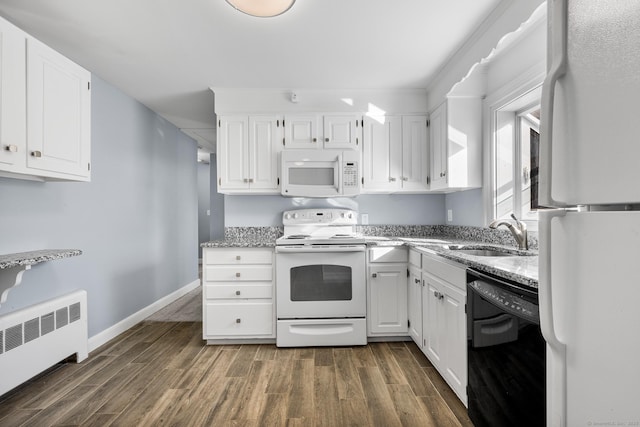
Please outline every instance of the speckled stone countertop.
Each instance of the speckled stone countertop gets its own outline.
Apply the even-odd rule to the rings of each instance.
[[[476,240],[455,239],[444,236],[427,238],[411,237],[366,237],[367,246],[395,246],[406,245],[419,251],[438,255],[450,260],[463,264],[469,267],[537,289],[538,285],[538,254],[536,250],[520,251],[512,246],[495,244],[489,244]],[[490,257],[470,255],[451,248],[462,247],[466,249],[495,249],[510,252],[513,256]]]
[[[519,251],[513,246],[515,242],[509,232],[504,230],[494,230],[477,227],[451,226],[358,226],[358,231],[364,234],[367,246],[407,246],[426,252],[433,253],[475,269],[534,288],[538,288],[538,263],[537,248],[538,242],[535,234],[531,233],[529,243],[532,250],[527,252]],[[225,239],[211,241],[200,244],[205,248],[244,247],[275,247],[275,240],[283,234],[281,227],[230,227],[225,229]],[[461,245],[470,248],[493,248],[512,252],[514,256],[490,257],[469,255],[448,248]]]
[[[83,251],[75,249],[50,249],[48,250],[41,250],[26,252],[0,255],[0,269],[6,269],[17,266],[26,265],[31,265],[43,262],[81,255]]]

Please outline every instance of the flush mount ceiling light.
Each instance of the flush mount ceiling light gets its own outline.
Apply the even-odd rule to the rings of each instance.
[[[226,0],[231,6],[240,11],[249,15],[257,17],[272,17],[277,16],[285,12],[291,8],[295,2],[295,0]]]

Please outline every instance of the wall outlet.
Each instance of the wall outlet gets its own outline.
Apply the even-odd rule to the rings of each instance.
[[[368,225],[369,223],[369,215],[365,213],[364,213],[362,214],[361,215],[361,225]]]
[[[452,222],[453,218],[453,214],[452,209],[448,209],[447,212],[447,220],[448,222]]]

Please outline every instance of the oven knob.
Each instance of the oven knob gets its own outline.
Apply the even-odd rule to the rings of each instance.
[[[345,218],[345,214],[343,211],[340,216],[343,218]]]
[[[299,213],[294,213],[293,215],[293,219],[297,219],[299,215],[297,214]]]
[[[289,213],[286,213],[284,217],[284,218],[288,220],[289,218],[290,220],[291,216]]]
[[[348,216],[349,219],[351,219],[353,215],[351,214],[353,213],[349,213]]]

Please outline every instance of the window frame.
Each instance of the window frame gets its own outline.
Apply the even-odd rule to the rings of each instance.
[[[484,181],[483,192],[485,225],[496,219],[496,207],[494,198],[497,172],[496,151],[498,124],[498,114],[502,112],[511,111],[515,114],[522,111],[526,108],[540,103],[540,93],[545,74],[539,73],[533,76],[530,75],[526,78],[517,79],[503,86],[485,98],[483,111],[484,123],[489,123],[485,129],[484,170]],[[529,230],[534,231],[538,230],[538,220],[523,219]],[[520,156],[520,143],[514,147],[514,156]],[[522,180],[519,172],[515,178],[519,184]],[[516,131],[514,126],[514,138],[520,138]],[[514,163],[514,174],[516,173]]]

